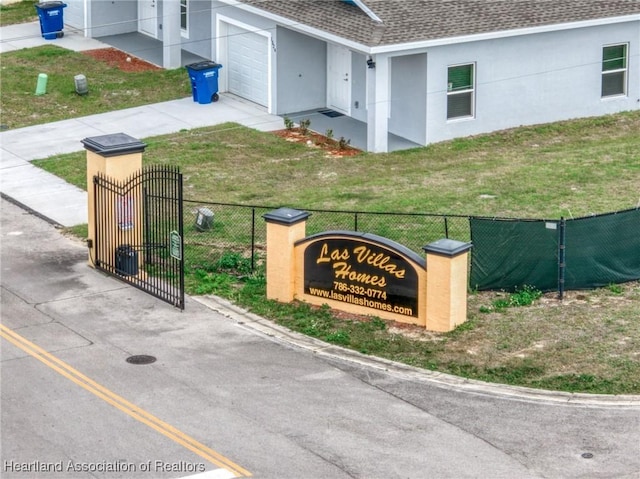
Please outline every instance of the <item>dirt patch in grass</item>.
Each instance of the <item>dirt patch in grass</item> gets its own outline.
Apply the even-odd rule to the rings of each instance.
[[[85,51],[82,53],[97,60],[105,62],[111,66],[126,72],[138,72],[145,71],[160,70],[161,68],[157,66],[115,48],[106,48],[102,49],[98,49]]]

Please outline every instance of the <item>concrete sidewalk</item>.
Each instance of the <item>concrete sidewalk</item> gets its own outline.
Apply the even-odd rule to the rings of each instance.
[[[190,97],[183,99],[12,130],[0,132],[0,193],[15,202],[21,204],[53,222],[65,226],[87,223],[87,203],[86,192],[30,164],[32,160],[83,150],[82,139],[90,137],[122,132],[142,140],[147,137],[171,133],[182,130],[215,125],[226,122],[233,122],[264,131],[269,131],[283,128],[283,121],[280,117],[268,114],[264,108],[230,95],[222,95],[218,102],[204,105],[198,104]],[[97,40],[83,37],[79,32],[66,32],[64,38],[53,40],[45,40],[40,36],[39,23],[34,23],[8,26],[0,28],[0,53],[47,44],[54,44],[77,51],[109,47]]]

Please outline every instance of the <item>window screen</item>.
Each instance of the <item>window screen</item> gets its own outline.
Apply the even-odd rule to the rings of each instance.
[[[601,93],[602,97],[621,95],[626,95],[627,71],[627,44],[607,46],[603,48],[602,63],[602,88]]]
[[[460,65],[448,67],[447,104],[447,119],[473,116],[474,94],[474,64]]]

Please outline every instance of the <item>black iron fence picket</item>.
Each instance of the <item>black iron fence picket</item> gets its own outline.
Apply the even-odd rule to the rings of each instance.
[[[182,175],[176,167],[157,166],[147,166],[124,181],[118,181],[101,174],[96,175],[93,180],[94,202],[94,263],[96,267],[150,294],[184,310],[183,226]]]

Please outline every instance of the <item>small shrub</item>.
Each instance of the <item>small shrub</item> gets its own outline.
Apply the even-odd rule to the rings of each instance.
[[[294,126],[294,121],[289,118],[285,116],[284,119],[284,124],[286,129],[289,130],[293,130]]]
[[[350,139],[346,139],[343,137],[341,137],[338,141],[338,148],[342,150],[347,148],[350,144]]]
[[[333,139],[334,135],[333,130],[331,129],[327,129],[325,133],[326,138],[330,140]]]
[[[299,125],[300,131],[303,135],[307,135],[309,132],[309,130],[311,122],[309,119],[303,119],[305,120],[301,120]]]

